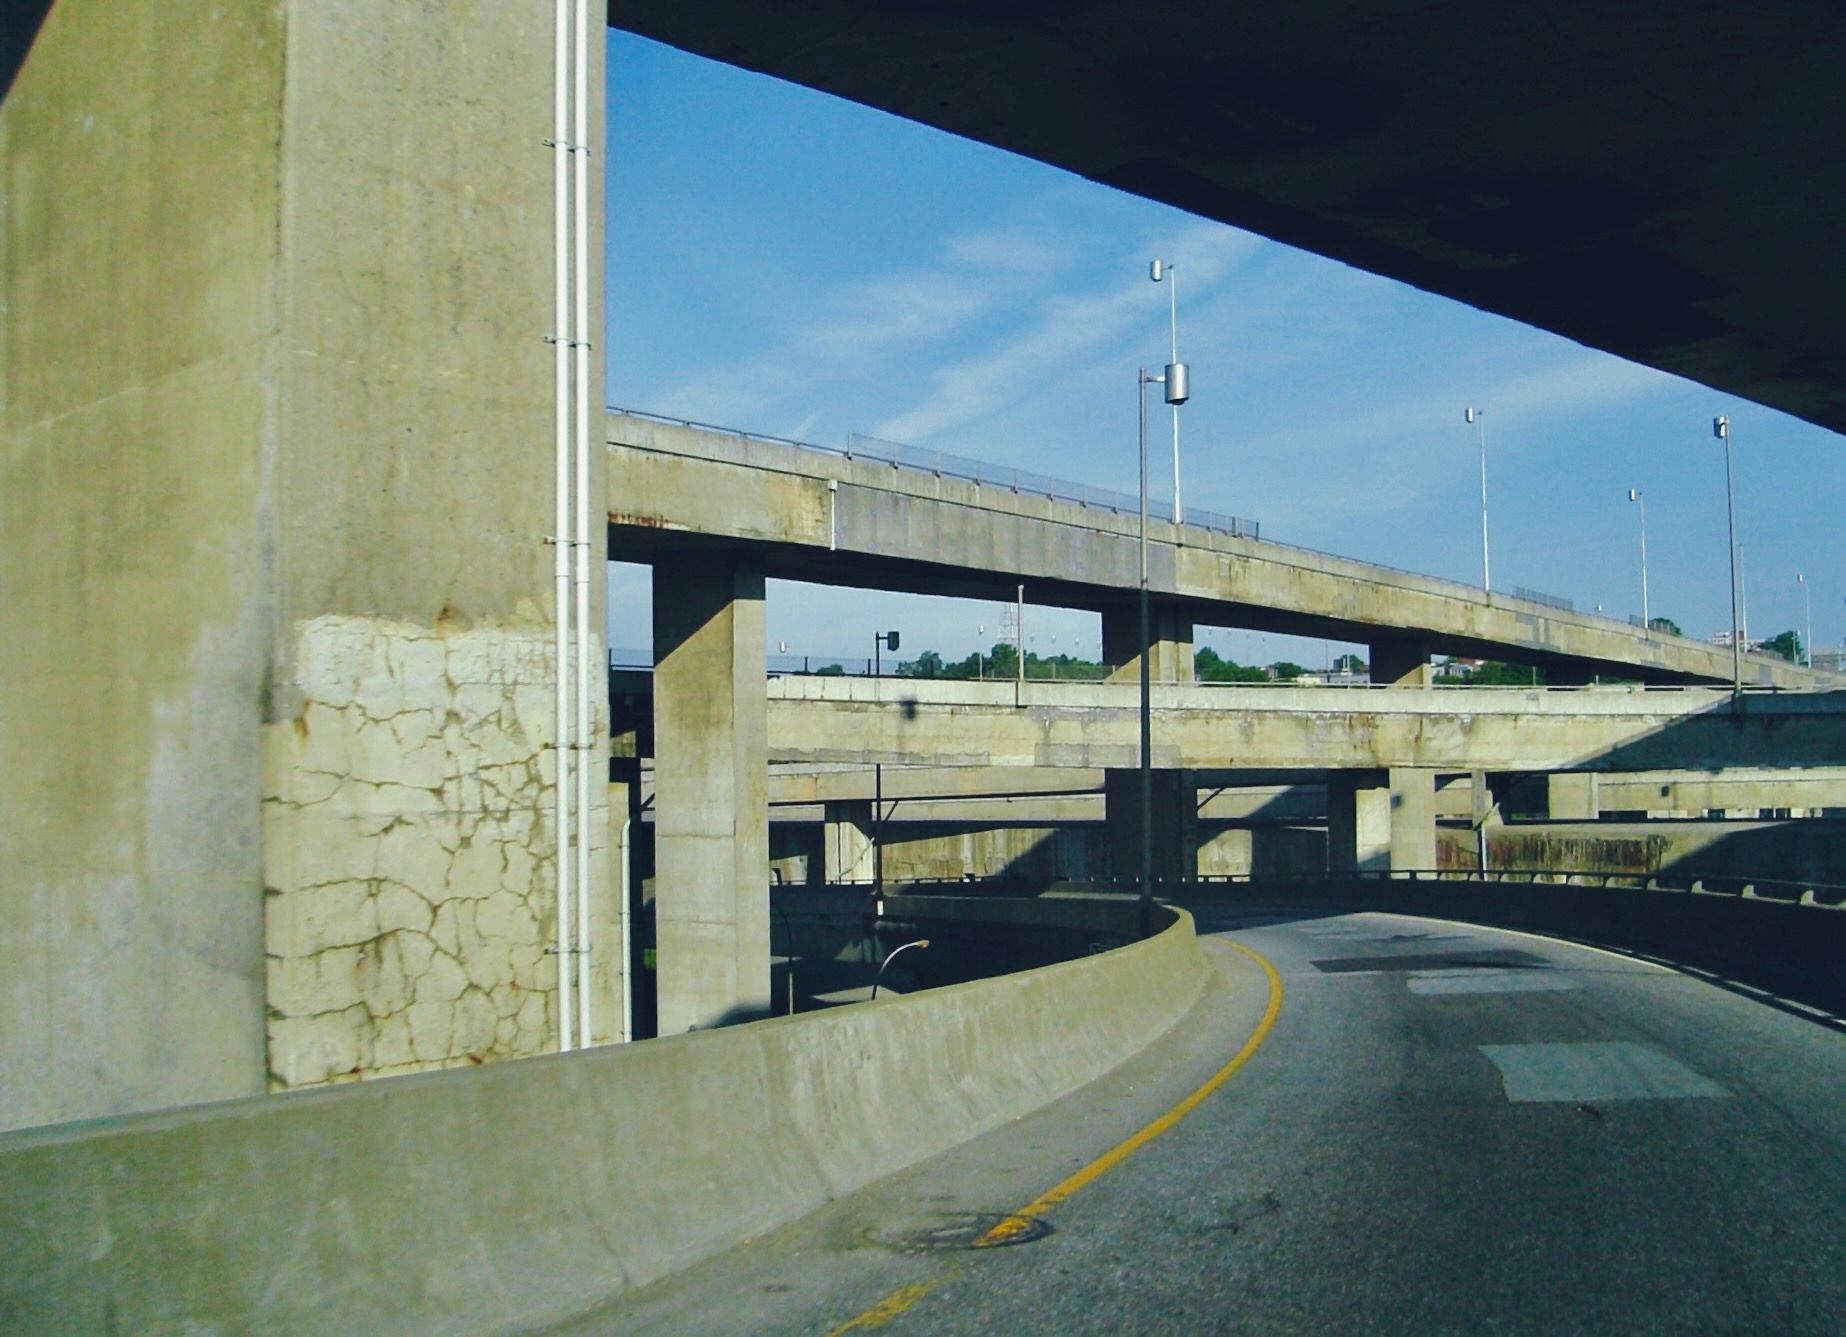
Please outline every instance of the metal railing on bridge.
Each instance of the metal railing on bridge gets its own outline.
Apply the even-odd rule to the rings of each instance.
[[[993,464],[949,453],[917,447],[856,433],[849,433],[843,458],[870,460],[935,476],[961,480],[1014,493],[1044,497],[1118,515],[1139,515],[1139,495],[1064,480],[1027,470]],[[1261,539],[1259,521],[1196,507],[1182,507],[1181,523],[1240,538]],[[1174,519],[1171,502],[1149,497],[1149,518],[1168,523]]]

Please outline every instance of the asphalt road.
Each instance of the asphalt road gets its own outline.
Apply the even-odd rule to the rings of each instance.
[[[877,1184],[785,1229],[634,1294],[563,1329],[576,1333],[1079,1332],[1146,1333],[1846,1333],[1846,1034],[1656,965],[1526,935],[1384,914],[1234,920],[1201,912],[1201,932],[1219,931],[1273,963],[1283,992],[1280,1010],[1250,1057],[1180,1121],[1053,1207],[1005,1248],[964,1245],[1162,1114],[1214,1075],[1259,1031],[1272,986],[1255,958],[1213,944],[1217,978],[1203,1005],[1144,1055],[1059,1105]]]

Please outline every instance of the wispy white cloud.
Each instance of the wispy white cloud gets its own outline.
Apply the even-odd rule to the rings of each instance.
[[[825,415],[811,401],[828,397],[842,381],[871,374],[926,347],[964,335],[970,327],[1017,298],[1019,288],[1041,282],[1062,265],[1067,250],[1059,237],[1013,225],[999,225],[950,237],[930,263],[845,280],[817,293],[814,302],[774,332],[774,342],[730,365],[701,367],[697,375],[658,388],[660,402],[707,419],[747,426],[771,418],[800,413],[810,425]]]
[[[1101,351],[1132,347],[1131,333],[1148,325],[1151,304],[1146,288],[1121,280],[1145,259],[1140,256],[1120,256],[1100,268],[1111,278],[1078,293],[1058,292],[1040,298],[1024,332],[1001,335],[976,351],[942,366],[929,377],[929,390],[920,401],[878,423],[874,434],[901,441],[927,441],[1004,410],[1017,399],[1021,388],[1060,380],[1072,367],[1092,361]],[[1252,236],[1215,224],[1200,224],[1155,244],[1175,259],[1182,282],[1207,292],[1262,243]]]

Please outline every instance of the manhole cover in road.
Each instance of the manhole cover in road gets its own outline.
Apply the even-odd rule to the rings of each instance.
[[[930,1223],[877,1232],[879,1242],[891,1247],[913,1251],[964,1250],[1003,1247],[1034,1242],[1054,1232],[1051,1224],[1041,1218],[1011,1214],[982,1213],[945,1217]]]

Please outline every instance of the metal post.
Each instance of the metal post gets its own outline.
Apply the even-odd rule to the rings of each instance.
[[[1647,564],[1647,539],[1645,501],[1645,493],[1638,489],[1630,489],[1630,500],[1638,503],[1640,508],[1640,536],[1641,570],[1643,590],[1643,626],[1644,634],[1651,634],[1651,615],[1649,605],[1648,573]]]
[[[1151,701],[1149,663],[1150,627],[1147,542],[1148,488],[1146,385],[1161,378],[1151,378],[1142,367],[1138,372],[1139,452],[1139,689],[1140,717],[1139,721],[1141,846],[1139,899],[1141,936],[1146,937],[1151,931],[1152,918]]]
[[[1804,573],[1798,573],[1798,582],[1802,587],[1804,595],[1805,620],[1804,653],[1805,667],[1812,668],[1812,628],[1811,605],[1811,587],[1807,581]]]
[[[1741,625],[1739,609],[1739,584],[1738,551],[1735,526],[1734,482],[1728,417],[1721,415],[1713,420],[1713,433],[1724,442],[1727,492],[1727,523],[1729,534],[1731,590],[1733,668],[1733,699],[1739,699],[1741,694]]]
[[[1022,687],[1025,675],[1025,660],[1023,618],[1023,584],[1018,584],[1017,589],[1016,620],[1016,683]]]
[[[1468,408],[1465,413],[1466,421],[1477,425],[1479,434],[1479,454],[1481,489],[1481,520],[1483,551],[1483,592],[1491,592],[1490,564],[1488,530],[1488,505],[1487,462],[1485,446],[1484,410]]]
[[[1180,465],[1180,419],[1179,404],[1171,404],[1172,429],[1173,521],[1176,526],[1183,524],[1183,512],[1181,500]],[[1177,319],[1176,315],[1177,295],[1176,266],[1168,264],[1170,306],[1170,363],[1177,364]]]

